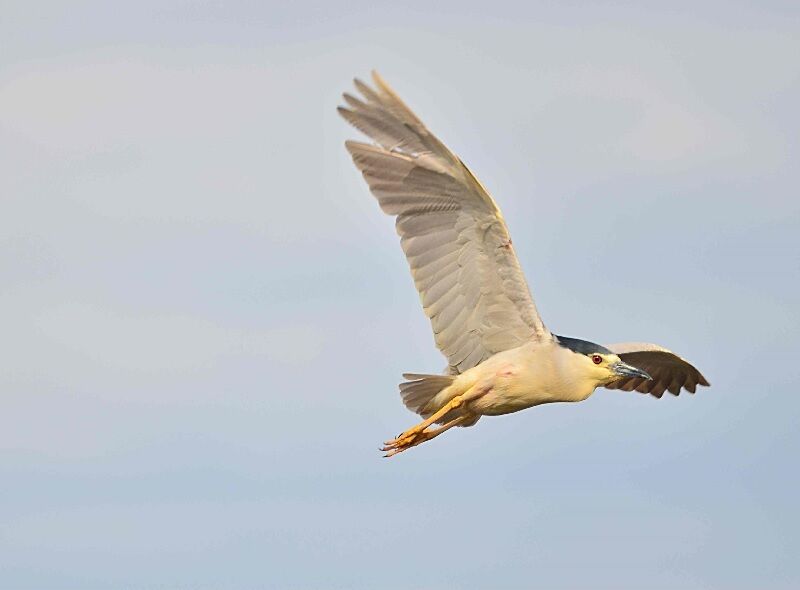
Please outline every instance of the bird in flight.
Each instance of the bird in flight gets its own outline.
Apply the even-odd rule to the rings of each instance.
[[[436,345],[449,361],[444,375],[406,373],[399,389],[405,406],[424,420],[384,444],[382,450],[387,458],[427,441],[455,426],[472,426],[483,416],[503,415],[546,403],[584,401],[599,387],[635,391],[660,398],[666,390],[677,396],[683,387],[693,394],[698,385],[710,385],[696,367],[670,350],[650,343],[601,344],[552,334],[541,320],[516,256],[503,216],[494,200],[473,173],[422,122],[376,72],[372,72],[373,88],[357,79],[353,82],[362,96],[342,95],[348,106],[337,109],[346,120],[369,137],[374,143],[347,141],[345,145],[384,213],[396,217],[396,228],[424,309],[432,324]]]

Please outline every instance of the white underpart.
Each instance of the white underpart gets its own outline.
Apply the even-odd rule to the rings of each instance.
[[[440,407],[457,395],[467,395],[467,401],[464,411],[479,415],[500,415],[514,412],[545,403],[581,401],[587,399],[598,385],[597,379],[585,370],[585,359],[552,341],[545,343],[531,343],[496,354],[481,364],[468,370],[456,378],[452,384],[434,397],[430,406]]]

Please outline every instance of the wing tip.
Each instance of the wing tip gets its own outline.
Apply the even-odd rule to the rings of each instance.
[[[349,153],[354,156],[360,153],[371,152],[383,154],[389,153],[378,146],[368,143],[356,140],[349,139],[345,140],[344,144]]]
[[[370,86],[359,78],[355,77],[353,80],[353,84],[356,88],[368,101],[373,102],[379,102],[377,93]]]
[[[389,87],[385,80],[376,69],[373,68],[370,73],[372,81],[375,85],[383,90],[389,89]]]
[[[361,100],[348,92],[343,92],[342,95],[343,100],[347,103],[348,107],[355,109],[365,109],[366,107],[365,103]]]

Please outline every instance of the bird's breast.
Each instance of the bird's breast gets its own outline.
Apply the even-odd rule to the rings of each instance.
[[[555,345],[523,345],[507,353],[501,353],[479,366],[485,365],[482,381],[487,384],[487,393],[471,403],[472,410],[484,415],[499,415],[514,412],[544,403],[581,401],[589,397],[595,388],[593,384],[575,378],[576,372],[570,368],[573,353]]]

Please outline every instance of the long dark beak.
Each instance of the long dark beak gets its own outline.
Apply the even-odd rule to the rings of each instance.
[[[615,374],[621,377],[633,377],[651,380],[652,378],[649,374],[642,370],[627,364],[621,361],[618,361],[609,367]]]

